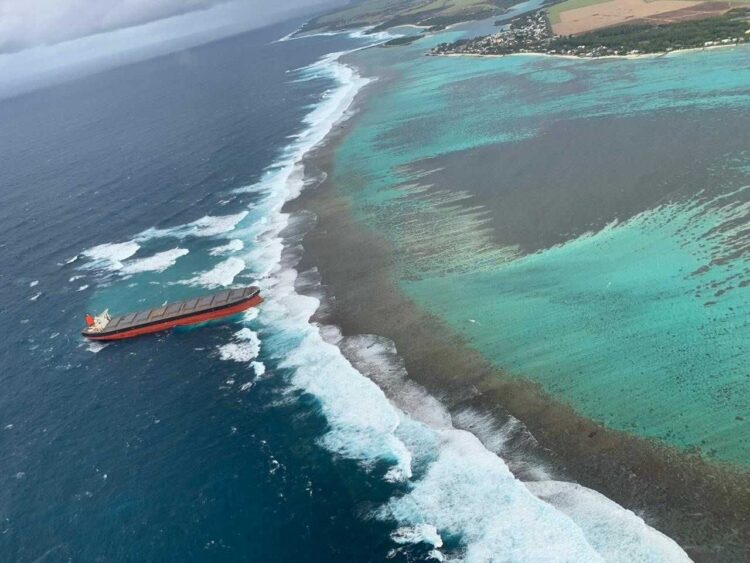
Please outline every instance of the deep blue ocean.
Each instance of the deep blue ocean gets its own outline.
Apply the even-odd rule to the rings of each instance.
[[[0,102],[0,388],[0,561],[115,560],[381,560],[390,541],[379,525],[353,517],[368,494],[346,465],[334,465],[331,455],[315,443],[326,422],[301,401],[280,402],[278,384],[272,377],[242,393],[238,387],[249,380],[246,363],[220,360],[215,349],[239,329],[237,322],[175,332],[90,351],[79,336],[84,313],[101,302],[115,310],[160,302],[186,293],[203,294],[207,289],[161,285],[154,269],[146,288],[127,288],[136,278],[80,267],[87,259],[67,263],[86,249],[115,241],[126,241],[149,228],[169,228],[210,216],[231,216],[247,209],[258,195],[233,191],[255,183],[303,125],[301,120],[333,82],[321,77],[296,82],[289,72],[311,64],[324,54],[357,44],[346,36],[273,43],[295,27],[289,23],[113,70]],[[221,243],[211,236],[190,240],[190,250]],[[120,302],[107,301],[116,292]]]
[[[379,39],[354,33],[278,42],[301,22],[291,22],[107,71],[0,102],[0,561],[442,561],[678,561],[686,558],[676,543],[594,491],[558,480],[544,468],[516,456],[510,465],[523,468],[524,484],[503,461],[514,441],[530,439],[519,420],[500,422],[484,413],[468,411],[451,415],[421,388],[409,382],[393,343],[373,335],[342,337],[336,328],[310,322],[320,300],[296,293],[301,284],[316,294],[317,272],[297,272],[301,238],[312,217],[286,215],[282,206],[315,180],[305,177],[301,159],[343,119],[366,80],[336,56]],[[86,312],[122,313],[227,287],[260,284],[267,301],[258,309],[225,321],[107,345],[87,343],[80,335]]]

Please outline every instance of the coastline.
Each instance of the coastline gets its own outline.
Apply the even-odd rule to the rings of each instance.
[[[443,54],[429,54],[426,56],[453,57],[488,58],[499,58],[528,56],[590,61],[609,59],[632,60],[641,59],[658,58],[704,51],[729,48],[742,46],[737,44],[728,44],[724,45],[718,45],[685,49],[680,49],[655,53],[649,53],[626,55],[607,55],[595,57],[587,57],[575,55],[566,55],[538,52],[521,52],[506,54],[453,53]]]
[[[454,415],[468,408],[486,413],[502,423],[511,415],[523,422],[540,445],[533,454],[544,456],[542,463],[553,468],[553,473],[601,492],[624,507],[640,513],[651,524],[679,542],[695,560],[742,560],[750,539],[746,515],[750,502],[750,475],[644,440],[608,429],[577,415],[571,408],[542,393],[536,384],[501,373],[440,321],[422,311],[401,293],[391,277],[392,254],[386,243],[353,220],[348,204],[331,181],[332,154],[356,121],[357,114],[388,80],[377,80],[359,93],[350,112],[356,115],[333,129],[324,144],[304,159],[307,178],[324,171],[327,178],[284,207],[289,212],[312,212],[318,219],[303,240],[304,250],[300,270],[317,268],[328,298],[315,316],[318,321],[338,326],[344,335],[376,334],[394,341],[410,377],[440,399]]]

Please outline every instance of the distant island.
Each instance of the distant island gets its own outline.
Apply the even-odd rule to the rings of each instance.
[[[741,44],[750,40],[750,8],[734,9],[715,17],[661,24],[633,23],[604,28],[575,35],[563,36],[555,35],[547,13],[542,10],[512,20],[507,28],[496,34],[472,39],[440,44],[432,50],[431,54],[442,55],[462,54],[479,55],[506,55],[518,53],[534,53],[594,58],[608,56],[621,56],[662,53],[679,50]]]

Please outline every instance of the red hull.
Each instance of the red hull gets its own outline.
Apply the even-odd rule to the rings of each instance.
[[[261,296],[257,295],[256,297],[233,306],[216,311],[202,313],[178,319],[171,320],[114,334],[98,336],[86,334],[85,336],[90,340],[107,341],[126,339],[162,331],[168,330],[175,327],[195,324],[236,314],[255,306],[259,305],[263,300]]]

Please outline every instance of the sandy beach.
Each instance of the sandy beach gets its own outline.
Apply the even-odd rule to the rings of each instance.
[[[392,277],[394,257],[388,243],[352,219],[349,202],[329,179],[307,189],[301,197],[286,206],[291,213],[313,212],[317,222],[303,239],[304,253],[299,270],[318,269],[326,297],[317,318],[321,323],[339,326],[345,335],[376,334],[394,341],[410,377],[442,401],[454,416],[468,408],[488,414],[503,425],[511,415],[521,421],[535,439],[512,450],[508,463],[521,479],[533,480],[533,472],[526,471],[530,463],[545,466],[559,479],[574,481],[596,490],[643,517],[651,525],[675,539],[695,561],[742,560],[749,556],[750,534],[750,474],[706,461],[701,457],[605,427],[578,415],[572,408],[543,392],[539,385],[522,378],[512,377],[496,368],[439,319],[422,311],[399,290]],[[383,79],[365,89],[356,102],[355,116],[332,132],[327,144],[306,161],[306,176],[331,178],[332,156],[370,97],[389,84]]]

